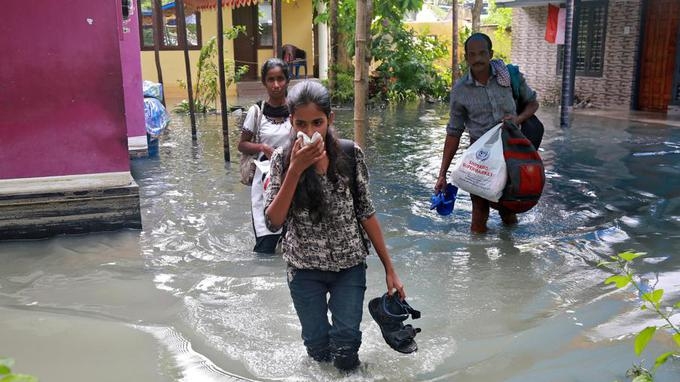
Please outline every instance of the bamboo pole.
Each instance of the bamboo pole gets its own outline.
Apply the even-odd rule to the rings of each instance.
[[[222,13],[222,0],[217,0],[217,30],[218,60],[218,69],[220,85],[220,102],[222,126],[223,144],[224,158],[225,162],[230,162],[230,151],[229,142],[227,105],[226,82],[224,68],[224,40],[223,36],[224,32]]]
[[[367,0],[356,0],[355,38],[355,58],[354,62],[355,66],[354,83],[355,100],[354,103],[354,140],[361,148],[365,147],[366,104],[366,94],[364,90],[364,70],[366,43],[366,21],[365,23],[367,4]]]
[[[178,40],[183,42],[183,48],[185,64],[187,89],[191,124],[192,140],[196,140],[197,137],[196,126],[195,112],[193,94],[193,89],[191,75],[191,66],[188,50],[188,40],[186,32],[186,21],[184,9],[184,0],[177,0],[175,1],[177,12],[177,23],[178,33],[177,31]]]
[[[458,70],[459,66],[458,55],[458,42],[459,38],[458,25],[458,0],[454,0],[452,4],[452,63],[451,61],[452,69],[452,86],[458,78]]]

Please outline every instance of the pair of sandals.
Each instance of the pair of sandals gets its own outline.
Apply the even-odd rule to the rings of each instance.
[[[414,328],[411,324],[404,325],[403,323],[410,315],[413,319],[417,319],[421,316],[420,312],[414,309],[404,300],[401,300],[398,292],[390,296],[386,293],[381,297],[375,298],[370,301],[368,306],[370,314],[379,326],[383,337],[387,344],[393,349],[401,353],[408,354],[417,351],[417,345],[414,339],[417,333],[421,332],[421,328]]]

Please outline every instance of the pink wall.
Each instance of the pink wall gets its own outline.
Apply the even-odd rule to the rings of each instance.
[[[134,0],[134,10],[128,21],[124,23],[125,27],[123,35],[123,39],[120,43],[125,105],[125,114],[128,137],[141,136],[146,136],[145,126],[142,87],[140,43],[139,36],[139,25],[137,15],[138,9],[138,1]]]
[[[3,13],[0,25],[0,121],[0,179],[129,171],[126,130],[124,112],[119,39],[121,35],[119,2],[108,0],[63,0],[57,1],[26,0],[3,2]]]

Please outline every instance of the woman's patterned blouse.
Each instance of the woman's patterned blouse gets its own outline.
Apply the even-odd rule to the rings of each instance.
[[[327,208],[320,223],[314,224],[307,209],[290,209],[286,219],[286,231],[283,240],[283,257],[292,268],[337,271],[351,267],[363,262],[368,254],[368,240],[358,222],[371,217],[375,212],[368,189],[369,177],[363,151],[355,144],[354,151],[356,162],[356,201],[353,197],[348,180],[341,177],[334,185],[325,175],[320,177]],[[269,207],[279,190],[283,181],[283,148],[277,148],[271,157],[270,182],[265,192],[265,210]],[[267,218],[267,228],[275,232],[279,227],[273,226]]]

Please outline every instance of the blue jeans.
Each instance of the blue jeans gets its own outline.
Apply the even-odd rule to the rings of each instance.
[[[361,338],[360,323],[362,319],[364,294],[366,289],[366,264],[362,263],[353,267],[342,270],[338,272],[288,268],[288,284],[293,302],[302,327],[302,338],[310,356],[318,361],[336,360],[349,357],[355,357],[361,344]],[[332,324],[328,322],[328,310],[331,312]],[[329,293],[331,298],[326,299]]]

